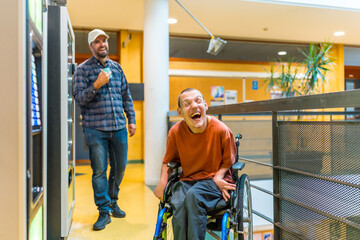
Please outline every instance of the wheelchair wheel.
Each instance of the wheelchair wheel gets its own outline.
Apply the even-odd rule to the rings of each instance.
[[[237,197],[236,201],[237,205],[237,221],[238,225],[237,229],[239,233],[239,240],[252,240],[253,238],[252,212],[252,206],[251,195],[250,184],[248,176],[244,173],[240,178],[239,184],[237,187]]]
[[[237,233],[236,228],[237,227],[232,224],[234,217],[231,213],[229,215],[229,212],[226,212],[223,216],[222,222],[222,226],[221,239],[224,240],[239,240],[239,233]]]
[[[174,239],[173,235],[172,224],[172,215],[168,208],[165,208],[159,211],[159,213],[158,220],[153,240],[172,240]]]

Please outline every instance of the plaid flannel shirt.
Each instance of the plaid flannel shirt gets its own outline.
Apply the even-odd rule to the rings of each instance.
[[[109,83],[103,85],[98,91],[93,84],[96,80],[100,72],[104,67],[94,56],[93,56],[78,66],[73,78],[73,95],[76,101],[80,106],[81,110],[83,127],[87,127],[97,129],[97,130],[108,131],[120,130],[126,127],[126,119],[123,112],[125,112],[129,124],[135,124],[135,113],[131,96],[126,78],[120,64],[109,59],[105,63],[105,68],[110,68],[111,72]]]

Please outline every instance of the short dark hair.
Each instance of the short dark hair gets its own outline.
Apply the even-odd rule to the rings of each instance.
[[[181,104],[180,97],[183,93],[190,91],[194,91],[193,90],[197,91],[201,94],[202,98],[204,98],[201,92],[198,90],[194,88],[187,88],[183,90],[182,90],[178,97],[178,108],[181,108]]]

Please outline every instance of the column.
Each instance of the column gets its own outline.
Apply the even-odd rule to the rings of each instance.
[[[167,135],[167,113],[169,109],[169,80],[168,76],[169,60],[169,40],[168,25],[167,21],[168,17],[168,0],[145,0],[144,8],[145,12],[144,23],[144,91],[145,99],[144,103],[145,147],[145,183],[149,185],[155,185],[158,183],[163,156],[165,152]]]
[[[4,54],[0,62],[2,72],[1,81],[2,91],[0,95],[0,106],[2,113],[0,120],[0,187],[5,191],[0,200],[0,239],[26,239],[26,176],[25,172],[26,166],[26,134],[25,130],[26,118],[25,110],[26,106],[25,99],[25,76],[26,72],[25,65],[26,54],[25,42],[26,38],[25,31],[25,1],[22,0],[0,1],[0,30],[3,34],[0,40],[0,51]]]

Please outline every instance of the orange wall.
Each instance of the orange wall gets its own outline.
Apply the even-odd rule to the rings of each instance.
[[[128,151],[128,159],[129,161],[134,160],[143,160],[144,158],[144,118],[143,114],[144,112],[143,105],[144,107],[143,101],[133,101],[136,118],[136,123],[137,127],[136,134],[128,139],[128,146],[129,144]]]
[[[177,97],[182,90],[186,88],[195,88],[199,90],[203,93],[204,97],[210,107],[211,91],[210,93],[211,86],[223,86],[225,90],[237,90],[237,102],[239,103],[243,102],[243,78],[220,78],[198,77],[178,77],[174,76],[169,78],[169,89],[170,111],[176,110],[177,106]],[[192,60],[188,61],[176,60],[170,60],[169,67],[171,69],[193,70],[216,71],[227,71],[250,72],[264,72],[262,66],[267,64],[256,63],[252,64],[246,63],[233,63],[211,62],[196,62]],[[245,79],[245,100],[252,100],[256,101],[269,99],[271,94],[266,91],[266,86],[263,85],[264,79]],[[258,90],[252,90],[252,81],[257,80],[259,85]]]
[[[344,91],[345,83],[344,52],[344,46],[341,44],[334,44],[333,47],[332,56],[336,58],[334,65],[329,69],[332,70],[328,72],[326,76],[327,81],[324,85],[323,90],[324,93],[342,91]]]
[[[120,49],[120,63],[125,73],[127,79],[129,83],[143,83],[142,69],[143,67],[143,33],[135,31],[121,30],[120,35],[120,42],[118,45]],[[123,43],[127,38],[131,33],[131,41],[130,39],[124,48]]]
[[[120,52],[120,63],[123,69],[127,79],[128,83],[143,83],[143,77],[142,73],[143,59],[142,51],[143,47],[143,36],[142,32],[122,30],[120,34],[119,44],[118,44]],[[144,110],[144,101],[134,101],[134,107],[136,118],[137,131],[135,135],[129,139],[128,157],[129,161],[134,160],[144,160],[144,115],[143,117]],[[124,48],[122,43],[125,41],[129,34],[131,34],[131,39]]]
[[[326,82],[323,86],[323,91],[324,93],[333,92],[344,91],[345,89],[345,77],[344,56],[344,46],[341,44],[335,44],[337,45],[333,45],[332,54],[332,56],[336,58],[334,65],[329,69],[332,70],[328,72],[326,76],[327,81]],[[339,109],[324,109],[324,111],[343,111],[346,109],[342,108],[343,109],[337,108]],[[335,116],[334,115],[333,120],[340,120],[344,118],[343,116]],[[324,116],[322,121],[329,120],[330,120],[330,116]]]
[[[169,77],[169,89],[170,111],[176,110],[177,106],[177,99],[179,94],[183,89],[188,88],[193,88],[197,89],[202,92],[207,103],[210,107],[211,91],[210,93],[211,86],[223,86],[225,90],[237,90],[237,102],[242,102],[243,98],[243,79],[213,78],[175,77]],[[266,92],[266,87],[260,86],[258,90],[252,90],[252,80],[247,78],[246,83],[246,100],[262,100],[269,99],[270,94]],[[260,85],[263,80],[258,80]]]

